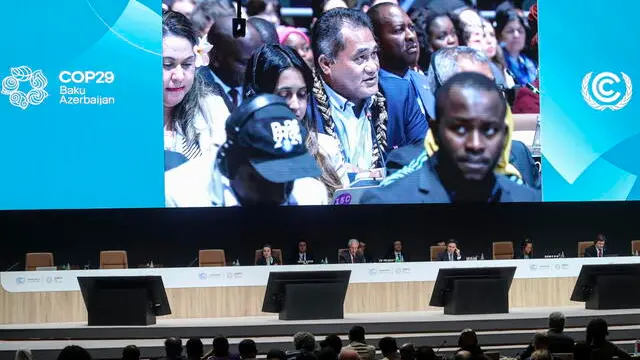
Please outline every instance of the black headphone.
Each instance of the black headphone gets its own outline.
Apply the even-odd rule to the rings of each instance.
[[[262,44],[253,54],[253,58],[251,70],[251,76],[250,80],[247,85],[247,88],[245,92],[245,98],[249,98],[253,97],[257,95],[256,89],[254,87],[256,76],[256,71],[258,59],[261,52],[265,48],[266,44]]]
[[[216,158],[216,166],[225,177],[229,178],[229,174],[228,153],[233,147],[237,140],[238,135],[254,113],[268,106],[275,105],[281,105],[285,107],[289,110],[287,103],[279,96],[271,94],[261,94],[243,103],[231,113],[226,122],[226,126],[227,138],[225,142],[218,151]],[[231,125],[234,128],[230,129]]]

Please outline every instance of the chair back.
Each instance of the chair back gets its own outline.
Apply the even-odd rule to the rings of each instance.
[[[25,271],[34,271],[38,269],[36,268],[43,267],[54,267],[54,260],[53,253],[46,252],[44,253],[27,253],[25,261]]]
[[[636,255],[636,253],[640,254],[640,240],[633,240],[632,242],[631,240],[631,245],[632,255]]]
[[[584,257],[584,253],[585,249],[586,249],[593,245],[593,241],[581,241],[583,242],[578,242],[578,257]]]
[[[437,245],[435,246],[430,246],[430,260],[432,261],[436,261],[439,254],[444,252],[448,248],[445,246]]]
[[[224,266],[226,265],[225,254],[224,250],[220,249],[201,249],[198,256],[199,262],[199,267],[209,267]]]
[[[100,269],[128,269],[128,261],[127,252],[123,250],[118,250],[114,251],[100,251]]]
[[[514,247],[512,242],[493,242],[492,246],[493,254],[493,260],[502,259],[513,259],[514,255]]]

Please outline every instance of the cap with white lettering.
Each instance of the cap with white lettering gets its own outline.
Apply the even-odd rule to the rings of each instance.
[[[243,119],[239,117],[230,116],[229,121],[237,124],[227,123],[227,132],[240,128],[236,136],[232,151],[241,151],[248,157],[249,161],[259,174],[269,181],[276,183],[283,183],[306,177],[319,177],[321,173],[316,161],[308,151],[305,144],[308,134],[305,126],[298,121],[295,115],[288,107],[285,101],[281,100],[269,104],[250,114],[248,119]],[[277,98],[272,95],[267,97]]]

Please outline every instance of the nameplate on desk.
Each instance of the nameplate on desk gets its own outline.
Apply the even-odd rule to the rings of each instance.
[[[396,259],[379,259],[378,262],[381,263],[392,263],[396,262]]]
[[[314,260],[308,260],[304,261],[302,260],[298,260],[297,264],[302,265],[314,264]]]

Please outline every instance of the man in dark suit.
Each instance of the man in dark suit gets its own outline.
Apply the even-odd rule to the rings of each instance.
[[[606,246],[606,237],[602,234],[598,234],[594,243],[591,247],[585,249],[584,253],[584,257],[602,257],[606,256],[607,251]]]
[[[359,241],[355,239],[351,239],[348,243],[348,249],[344,251],[340,254],[339,263],[366,263],[363,253],[359,249]]]
[[[433,93],[429,90],[426,77],[422,74],[410,69],[417,61],[419,54],[418,36],[413,28],[413,22],[400,6],[386,2],[374,6],[366,12],[373,25],[375,35],[379,42],[380,48],[380,68],[379,75],[382,83],[387,78],[403,79],[408,81],[417,95],[416,100],[425,114],[427,109],[433,109],[435,100]],[[432,117],[435,115],[430,113],[427,117]]]
[[[409,261],[409,257],[407,255],[404,251],[402,242],[399,240],[397,240],[393,242],[393,243],[391,251],[385,256],[385,260],[393,260],[396,262],[407,262]]]
[[[347,164],[348,173],[360,173],[383,167],[386,154],[394,148],[409,144],[422,142],[427,132],[427,122],[416,101],[417,95],[408,81],[399,78],[379,79],[378,46],[374,37],[370,20],[365,14],[357,10],[340,8],[328,11],[316,22],[312,34],[316,71],[319,78],[314,87],[308,108],[309,117],[317,124],[319,133],[325,133],[335,138],[339,143]]]
[[[245,72],[251,56],[259,46],[264,43],[259,33],[251,22],[247,23],[245,37],[234,38],[232,22],[233,17],[228,16],[217,19],[208,32],[208,41],[214,46],[210,53],[210,62],[208,67],[202,67],[198,70],[200,75],[208,85],[221,95],[230,112],[243,102],[244,90]]]
[[[563,332],[566,320],[564,314],[560,312],[554,312],[549,315],[549,328],[546,333],[548,340],[548,349],[552,354],[565,353],[573,353],[575,341],[574,339],[568,336]],[[534,345],[532,342],[520,356],[521,359],[526,359],[530,357],[532,353],[536,350]]]
[[[293,265],[300,264],[314,264],[315,260],[314,256],[308,252],[308,248],[307,243],[304,239],[298,242],[296,250],[289,260],[289,264]]]
[[[486,76],[476,73],[460,73],[455,75],[445,83],[439,91],[436,101],[436,117],[431,126],[439,150],[430,157],[424,166],[387,185],[366,191],[362,196],[360,203],[365,204],[453,203],[462,202],[540,202],[541,196],[539,192],[518,184],[503,175],[494,174],[494,170],[502,153],[506,136],[507,126],[504,121],[506,110],[506,103],[494,82]]]
[[[457,245],[457,242],[452,239],[447,242],[446,247],[447,245],[447,250],[437,255],[437,261],[460,261],[463,259],[462,254],[460,250]]]

